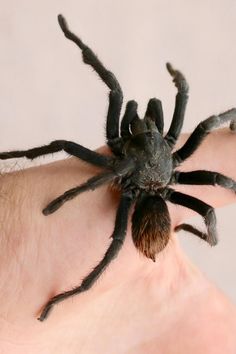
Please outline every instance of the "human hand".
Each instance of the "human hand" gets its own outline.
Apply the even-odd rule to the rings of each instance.
[[[0,348],[3,353],[45,353],[126,354],[159,353],[167,354],[188,353],[235,353],[236,349],[235,333],[236,327],[236,310],[229,300],[194,267],[180,248],[177,238],[174,232],[165,250],[159,254],[155,263],[138,254],[132,243],[129,226],[125,243],[117,258],[111,264],[91,290],[64,302],[54,308],[50,316],[45,322],[41,323],[36,320],[42,308],[50,297],[79,284],[84,277],[100,260],[110,242],[119,195],[111,191],[107,186],[81,195],[47,218],[40,212],[50,201],[67,189],[79,184],[95,173],[95,169],[73,158],[50,164],[2,176],[0,192],[0,216],[2,228],[0,263],[1,267],[0,294],[1,305],[0,326]],[[212,133],[193,156],[182,165],[183,170],[207,169],[217,171],[236,179],[236,165],[231,166],[235,158],[236,139],[234,135],[226,129]],[[174,186],[187,194],[195,196],[216,207],[232,203],[236,201],[235,194],[219,187],[187,186]],[[173,228],[194,214],[191,210],[169,204]]]

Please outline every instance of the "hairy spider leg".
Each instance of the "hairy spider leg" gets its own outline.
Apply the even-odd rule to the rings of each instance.
[[[150,117],[155,123],[160,134],[163,135],[164,124],[163,111],[162,107],[162,103],[159,99],[155,98],[153,98],[149,100],[147,108],[145,115],[145,117]]]
[[[32,160],[40,156],[53,153],[58,152],[63,150],[69,154],[79,158],[82,160],[99,167],[106,168],[111,167],[114,158],[107,156],[102,155],[96,152],[84,147],[83,146],[73,142],[64,140],[55,140],[49,144],[39,147],[34,148],[27,150],[20,150],[5,152],[0,153],[0,159],[5,160],[5,159],[18,158],[25,157]]]
[[[224,175],[217,172],[212,171],[200,170],[194,170],[196,171],[187,172],[183,172],[175,171],[173,175],[174,184],[175,183],[181,184],[200,185],[213,185],[213,186],[217,185],[222,187],[233,191],[236,192],[236,182],[232,179]]]
[[[70,297],[81,293],[90,289],[96,281],[104,271],[113,259],[116,257],[122,246],[126,235],[128,219],[128,215],[133,199],[129,194],[123,194],[121,197],[120,203],[117,211],[114,230],[112,236],[113,239],[103,258],[95,268],[85,277],[80,286],[76,287],[73,289],[62,293],[57,295],[50,299],[44,308],[38,320],[43,321],[48,317],[49,313],[54,305]]]
[[[107,172],[94,176],[86,181],[86,182],[78,186],[68,190],[48,204],[46,208],[43,209],[43,213],[44,215],[48,215],[54,212],[60,208],[64,203],[74,198],[80,194],[86,191],[90,190],[94,190],[103,184],[110,182],[116,176],[114,172]]]
[[[165,137],[165,139],[170,147],[173,148],[180,134],[183,125],[185,112],[188,99],[188,93],[189,87],[185,78],[181,72],[177,70],[173,69],[172,65],[168,62],[166,65],[168,71],[173,78],[173,81],[178,91],[176,97],[174,113],[170,127]]]
[[[208,236],[207,234],[199,230],[195,227],[193,225],[182,223],[184,224],[181,224],[176,227],[175,228],[175,232],[182,231],[182,230],[193,234],[197,236],[201,239],[208,242],[209,243],[207,240]],[[214,243],[213,246],[215,245]]]
[[[209,133],[213,130],[217,128],[221,125],[229,121],[233,121],[236,116],[236,107],[231,109],[218,115],[212,116],[199,123],[187,140],[183,146],[173,154],[173,162],[175,167],[176,167],[194,153],[194,152],[200,145]]]
[[[115,143],[119,136],[119,120],[123,99],[123,94],[120,86],[114,74],[106,69],[101,62],[90,48],[83,43],[82,40],[69,30],[65,19],[62,15],[58,15],[58,21],[60,26],[66,37],[67,38],[75,43],[82,51],[83,60],[85,64],[91,65],[100,77],[105,84],[110,88],[109,100],[109,104],[107,117],[106,128],[106,132],[107,142],[111,149],[115,148]]]
[[[190,225],[186,224],[181,224],[176,227],[175,231],[183,230],[188,231],[196,235],[207,242],[212,246],[217,245],[216,217],[215,212],[211,206],[200,200],[194,197],[169,189],[168,188],[168,192],[166,196],[166,199],[175,204],[181,205],[188,208],[193,210],[199,214],[204,218],[205,224],[207,229],[207,233],[202,232],[198,230],[194,227]]]
[[[131,136],[130,129],[130,125],[134,119],[138,117],[137,114],[137,102],[133,100],[131,100],[127,102],[125,112],[121,122],[121,137],[125,139],[129,139]]]
[[[118,166],[114,166],[113,171],[109,172],[104,172],[97,175],[89,179],[84,183],[80,185],[68,190],[64,193],[49,203],[46,208],[43,209],[43,214],[48,215],[54,212],[60,208],[64,203],[74,198],[80,194],[86,191],[90,190],[94,190],[103,184],[107,183],[111,181],[116,177],[120,177],[132,171],[135,165],[134,160],[130,159],[127,159],[120,162]]]

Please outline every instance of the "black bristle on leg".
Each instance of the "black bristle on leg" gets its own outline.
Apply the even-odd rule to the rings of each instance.
[[[161,135],[162,133],[163,135],[164,126],[164,122],[162,105],[161,101],[155,98],[153,98],[149,100],[147,108],[145,115],[145,117],[149,117],[153,120],[155,121],[157,128]]]
[[[66,202],[73,199],[80,194],[86,191],[94,190],[104,184],[113,181],[115,177],[120,177],[124,176],[129,173],[135,168],[135,164],[132,159],[124,160],[118,165],[110,172],[103,172],[98,175],[94,176],[86,181],[86,182],[67,191],[49,203],[46,208],[43,209],[43,214],[48,215],[53,213],[57,210]]]
[[[174,231],[177,232],[181,231],[182,230],[193,234],[197,236],[201,239],[207,242],[208,242],[208,234],[203,232],[199,230],[195,227],[189,224],[184,224],[186,223],[182,224],[181,224],[176,227],[175,227]]]
[[[43,321],[47,318],[52,309],[54,305],[72,296],[76,295],[85,291],[89,290],[96,281],[105,270],[112,260],[115,259],[123,244],[126,234],[128,219],[128,213],[130,209],[132,202],[132,196],[124,194],[121,198],[119,206],[117,211],[114,230],[112,236],[113,239],[103,258],[95,268],[85,277],[80,286],[68,291],[62,293],[57,295],[49,300],[45,306],[38,320]]]
[[[167,63],[166,66],[168,71],[173,78],[173,81],[178,91],[176,96],[175,107],[171,125],[165,137],[165,139],[169,146],[172,148],[174,147],[177,140],[181,132],[181,131],[183,124],[186,107],[188,99],[188,92],[189,88],[186,80],[183,75],[180,71],[174,69],[170,63]]]
[[[57,210],[66,202],[74,198],[80,194],[84,192],[89,190],[93,190],[106,183],[110,182],[115,176],[114,172],[110,172],[105,173],[102,173],[89,179],[88,181],[82,184],[67,191],[66,192],[55,199],[47,205],[47,207],[43,209],[43,213],[44,215],[48,215],[53,213]]]
[[[192,155],[194,152],[200,145],[209,133],[213,130],[219,127],[225,123],[230,122],[232,123],[236,116],[236,107],[216,116],[212,116],[203,121],[198,125],[182,147],[173,154],[173,159],[175,167]]]
[[[83,60],[86,64],[91,65],[103,81],[109,88],[111,90],[109,96],[109,104],[106,125],[106,133],[107,141],[109,146],[116,151],[119,145],[116,146],[115,142],[119,137],[119,120],[123,99],[123,93],[118,81],[113,73],[106,69],[102,63],[90,48],[82,42],[82,40],[69,30],[67,23],[63,16],[59,14],[58,21],[60,26],[66,37],[67,38],[75,43],[82,51]]]
[[[166,199],[175,204],[181,205],[188,208],[193,210],[202,216],[204,219],[207,230],[205,234],[199,231],[196,232],[196,228],[190,226],[190,225],[186,226],[180,225],[179,230],[184,229],[190,232],[192,230],[194,234],[200,237],[200,233],[204,236],[200,238],[202,238],[212,246],[216,245],[217,243],[216,219],[215,213],[213,208],[209,205],[202,201],[194,197],[169,189],[167,194]]]
[[[131,137],[130,126],[132,122],[137,116],[137,102],[133,100],[129,101],[128,100],[126,107],[124,115],[121,122],[121,137],[125,139],[127,139]]]
[[[5,152],[0,153],[0,159],[2,160],[16,158],[20,158],[25,157],[32,160],[38,157],[62,151],[64,151],[71,155],[79,158],[82,160],[99,167],[106,168],[111,168],[113,160],[112,157],[102,155],[96,152],[84,147],[83,146],[73,142],[64,140],[56,140],[47,145],[26,150],[20,150]]]
[[[194,170],[196,171],[187,172],[183,172],[175,171],[173,175],[173,177],[174,183],[190,185],[210,185],[215,186],[217,185],[222,187],[226,189],[233,190],[231,191],[236,192],[236,182],[232,179],[224,175],[217,172],[212,171],[200,170]]]

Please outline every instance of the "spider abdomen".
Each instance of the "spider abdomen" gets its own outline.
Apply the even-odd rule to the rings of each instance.
[[[155,256],[165,248],[169,240],[170,236],[170,230],[171,224],[170,217],[167,206],[163,199],[157,195],[153,196],[147,195],[142,195],[137,202],[134,213],[132,217],[132,235],[133,241],[138,250],[142,253],[147,257],[155,261]]]

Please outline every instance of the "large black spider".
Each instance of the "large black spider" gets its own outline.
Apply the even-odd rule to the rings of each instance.
[[[51,202],[43,211],[44,216],[54,212],[67,201],[86,191],[95,189],[105,183],[111,183],[119,188],[121,195],[116,217],[114,230],[112,234],[112,241],[103,258],[95,268],[87,275],[79,286],[71,290],[59,294],[51,298],[45,306],[39,318],[40,322],[46,319],[53,306],[67,298],[90,289],[95,282],[109,264],[117,255],[123,244],[126,233],[129,210],[135,202],[135,207],[132,219],[132,236],[135,246],[147,257],[155,261],[155,256],[164,249],[170,239],[171,223],[166,200],[191,209],[200,214],[204,219],[207,231],[203,232],[188,224],[181,224],[176,227],[174,231],[185,230],[193,233],[213,246],[217,244],[216,221],[214,209],[203,201],[188,195],[176,191],[168,186],[176,184],[209,185],[218,185],[236,192],[236,182],[228,177],[216,172],[201,170],[189,172],[181,172],[175,169],[195,151],[210,132],[225,122],[231,121],[230,129],[236,131],[236,107],[221,114],[212,116],[199,124],[182,147],[173,153],[173,149],[181,131],[188,95],[188,85],[183,75],[167,63],[167,69],[172,77],[178,91],[176,97],[175,108],[172,121],[168,132],[163,136],[164,127],[162,105],[160,100],[153,98],[149,100],[144,119],[139,119],[137,112],[137,103],[132,100],[127,103],[124,115],[119,126],[119,120],[123,97],[121,88],[114,74],[106,69],[90,48],[83,43],[77,36],[70,31],[63,16],[59,14],[58,19],[61,28],[67,38],[75,43],[82,51],[84,63],[91,65],[110,90],[108,111],[106,125],[106,135],[107,143],[114,156],[105,156],[93,151],[73,142],[62,140],[53,141],[48,145],[23,151],[4,152],[0,154],[0,159],[4,159],[24,157],[33,159],[39,156],[63,150],[68,153],[105,170],[82,184],[69,190]]]

